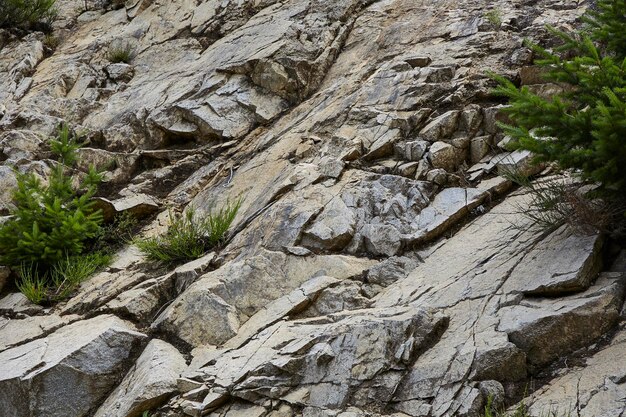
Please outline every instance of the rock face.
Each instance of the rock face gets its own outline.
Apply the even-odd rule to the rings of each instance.
[[[396,392],[396,409],[410,415],[475,415],[485,402],[479,388],[471,382],[494,380],[504,383],[525,380],[527,373],[533,373],[537,364],[544,365],[552,359],[586,344],[616,323],[618,307],[623,299],[624,290],[619,280],[602,279],[585,294],[561,299],[525,300],[518,289],[505,290],[517,266],[523,264],[526,254],[548,250],[553,243],[565,249],[567,245],[567,234],[558,233],[552,238],[542,238],[540,231],[534,230],[523,215],[514,213],[513,207],[523,205],[525,197],[521,195],[509,199],[473,222],[434,252],[408,276],[385,289],[376,299],[375,307],[406,304],[437,309],[450,318],[450,323],[440,342],[419,357]],[[553,273],[559,275],[570,272],[571,264]],[[578,320],[575,313],[578,308],[588,320]],[[551,310],[557,322],[548,325]],[[531,309],[542,305],[546,313]],[[527,327],[517,319],[528,320]],[[590,324],[599,331],[590,332]]]
[[[35,306],[15,290],[9,269],[0,267],[0,416],[139,416],[149,410],[154,417],[210,416],[215,417],[480,417],[488,398],[508,406],[524,395],[533,417],[574,405],[579,416],[619,416],[626,389],[626,379],[615,365],[624,354],[624,305],[626,256],[601,234],[581,234],[568,225],[546,233],[523,214],[532,199],[522,191],[512,191],[507,174],[537,175],[542,170],[525,151],[510,152],[496,122],[505,121],[502,107],[492,102],[486,69],[520,79],[538,90],[547,91],[523,39],[549,40],[545,24],[567,29],[575,26],[587,2],[499,0],[424,0],[254,1],[172,0],[87,1],[83,8],[68,0],[56,0],[59,14],[51,29],[60,42],[55,49],[43,33],[0,33],[0,223],[11,211],[17,171],[46,179],[52,166],[47,140],[64,121],[86,134],[86,146],[79,151],[78,172],[93,165],[105,171],[98,204],[107,220],[125,212],[144,220],[143,236],[165,232],[169,210],[194,209],[199,217],[242,197],[242,204],[229,233],[214,252],[176,268],[148,262],[132,244],[119,251],[110,266],[86,280],[70,299],[51,307]],[[134,52],[129,63],[110,63],[109,51],[125,44]],[[503,19],[498,30],[486,19],[489,10],[497,10]]]
[[[557,301],[547,299],[525,301],[516,306],[501,308],[502,317],[498,329],[507,333],[511,341],[526,352],[529,365],[538,366],[547,364],[560,356],[563,352],[585,346],[607,332],[616,323],[623,300],[624,289],[623,276],[621,274],[614,276],[602,275],[594,286],[579,295],[567,297]]]
[[[182,294],[155,320],[153,327],[172,334],[194,347],[207,344],[220,345],[236,335],[241,325],[268,304],[294,289],[304,281],[317,275],[327,275],[340,279],[345,279],[359,275],[375,262],[343,256],[322,256],[314,258],[304,258],[273,252],[265,252],[255,257],[229,263],[220,268],[201,277]]]
[[[207,384],[209,391],[202,403],[195,405],[187,404],[200,412],[210,410],[223,401],[225,396],[233,396],[261,404],[268,398],[282,399],[305,406],[326,409],[340,409],[347,403],[356,403],[362,406],[382,406],[391,399],[404,369],[409,365],[417,352],[434,342],[445,325],[445,317],[433,316],[422,310],[401,308],[380,310],[361,310],[329,316],[325,319],[318,318],[279,323],[266,329],[242,348],[225,352],[216,358],[213,364],[200,370],[211,381]]]

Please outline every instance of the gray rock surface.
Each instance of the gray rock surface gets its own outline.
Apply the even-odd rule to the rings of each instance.
[[[400,379],[400,370],[407,366],[416,352],[436,339],[445,322],[445,317],[432,315],[420,309],[397,308],[385,310],[364,310],[330,316],[325,319],[318,318],[280,323],[265,330],[243,347],[237,350],[223,352],[211,365],[199,371],[212,381],[208,383],[210,391],[201,403],[195,407],[199,410],[210,410],[230,395],[254,402],[263,402],[264,398],[282,398],[289,403],[308,405],[318,408],[335,409],[340,408],[348,401],[357,403],[363,406],[378,402],[383,403],[391,398]]]
[[[583,293],[557,300],[527,300],[515,306],[501,308],[501,320],[497,330],[506,332],[513,343],[526,352],[529,364],[533,366],[545,365],[567,352],[585,346],[607,332],[617,322],[624,295],[623,275],[608,273],[600,277],[596,284]]]
[[[75,320],[80,318],[77,316],[59,316],[53,313],[52,315],[27,317],[19,319],[4,319],[0,324],[0,352],[13,347],[44,336]]]
[[[123,198],[113,201],[103,198],[99,198],[95,199],[95,208],[102,210],[105,221],[112,221],[115,215],[120,215],[124,213],[128,213],[136,219],[140,219],[156,212],[159,210],[159,206],[155,199],[145,194],[137,194],[132,196]]]
[[[0,352],[0,402],[4,405],[0,410],[0,416],[84,416],[97,407],[117,381],[132,364],[133,356],[146,338],[144,334],[137,332],[131,324],[112,316],[99,316],[92,319],[82,321],[63,327],[45,338],[40,339]]]
[[[265,251],[256,256],[239,261],[232,261],[216,271],[209,272],[193,284],[177,298],[172,303],[153,323],[154,328],[174,335],[185,342],[195,347],[206,344],[220,345],[237,335],[240,327],[267,305],[295,289],[301,284],[318,275],[324,275],[339,279],[344,279],[359,275],[366,269],[375,264],[376,261],[336,255],[312,257],[292,256],[277,252]]]
[[[611,416],[618,416],[624,412],[623,400],[626,388],[626,376],[622,367],[615,365],[623,360],[625,353],[626,336],[622,328],[614,337],[610,344],[583,361],[581,366],[576,366],[563,375],[557,377],[529,397],[525,402],[528,406],[530,415],[537,416],[549,409],[562,414],[574,413],[582,417]]]
[[[480,404],[479,390],[468,384],[469,380],[521,381],[530,372],[563,354],[592,342],[615,323],[624,293],[623,285],[618,278],[604,277],[583,294],[555,299],[525,300],[518,290],[504,291],[515,267],[524,263],[525,252],[547,250],[556,243],[553,239],[543,239],[540,231],[529,227],[528,219],[510,208],[523,204],[525,196],[515,196],[501,204],[469,225],[433,252],[408,276],[385,289],[375,299],[375,307],[390,306],[407,303],[421,307],[437,308],[450,318],[450,324],[438,343],[419,357],[397,391],[396,401],[397,409],[411,415],[425,414],[443,416],[465,413],[464,408],[470,404],[465,396],[475,397]],[[567,244],[567,234],[561,234],[561,244]]]
[[[438,141],[433,144],[430,148],[430,162],[433,167],[443,169],[447,171],[454,171],[457,165],[459,158],[455,147],[451,145],[444,142]]]
[[[0,313],[4,314],[9,317],[27,315],[35,315],[40,313],[44,310],[42,306],[34,304],[28,300],[24,294],[17,292],[6,294],[0,301]]]
[[[451,110],[431,120],[420,132],[420,136],[429,141],[434,142],[446,139],[448,139],[457,128],[457,124],[459,116],[459,112],[455,110]]]
[[[186,363],[182,355],[174,347],[163,341],[154,338],[148,344],[128,374],[109,396],[93,417],[130,417],[141,416],[143,412],[161,404],[166,399],[177,391],[177,380],[186,368]]]
[[[566,293],[586,290],[597,275],[602,265],[602,255],[601,251],[603,239],[601,235],[596,233],[585,235],[572,231],[571,227],[565,225],[549,235],[534,249],[529,251],[522,262],[513,270],[504,287],[504,291],[518,291],[531,295],[557,295]]]
[[[0,166],[0,215],[5,215],[9,213],[9,211],[13,205],[12,202],[12,192],[17,186],[17,181],[16,176],[14,172],[10,167],[6,166]]]
[[[521,150],[517,150],[510,153],[504,154],[501,159],[496,163],[499,175],[519,175],[526,177],[534,175],[541,171],[542,167],[541,165],[532,164],[532,159],[533,155],[528,151]]]
[[[200,217],[241,197],[243,203],[226,237],[209,254],[177,268],[148,261],[131,245],[119,250],[111,266],[87,279],[70,299],[53,306],[35,306],[6,284],[0,298],[0,416],[139,415],[149,408],[155,417],[209,416],[214,417],[478,417],[489,397],[508,403],[539,378],[547,384],[526,397],[535,417],[552,405],[561,407],[575,398],[580,416],[613,417],[624,394],[624,376],[606,364],[621,358],[625,315],[622,267],[602,264],[619,252],[600,235],[582,235],[566,227],[544,234],[523,213],[530,200],[501,175],[511,172],[534,176],[541,171],[528,152],[497,150],[507,142],[496,123],[506,121],[502,106],[492,103],[486,69],[521,80],[543,96],[561,87],[542,83],[523,40],[550,41],[544,25],[573,29],[589,2],[486,0],[439,1],[371,0],[308,1],[96,0],[78,8],[73,0],[56,0],[60,15],[51,27],[60,44],[52,50],[41,32],[20,35],[0,30],[0,216],[6,221],[17,169],[46,180],[52,166],[47,140],[64,121],[86,134],[77,169],[105,168],[101,205],[108,216],[127,211],[143,218],[141,236],[154,236],[167,229],[167,211],[194,208]],[[129,64],[110,63],[108,51],[125,42],[136,52]],[[486,10],[499,10],[503,21],[499,31],[486,20]]]

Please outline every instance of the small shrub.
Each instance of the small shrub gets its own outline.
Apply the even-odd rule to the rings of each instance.
[[[91,168],[76,188],[67,165],[75,162],[75,149],[79,146],[76,137],[72,137],[66,125],[59,132],[59,137],[51,142],[52,151],[59,157],[59,161],[53,168],[47,185],[44,185],[34,174],[17,174],[18,187],[14,194],[15,209],[11,213],[12,219],[0,226],[0,262],[10,265],[14,265],[25,262],[30,263],[34,262],[49,266],[63,259],[68,255],[80,254],[85,247],[86,241],[96,235],[102,221],[101,213],[92,211],[93,204],[90,200],[95,193],[102,176]]]
[[[70,291],[85,277],[86,272],[92,273],[109,259],[101,253],[84,254],[93,250],[94,240],[100,233],[102,218],[100,211],[94,211],[91,199],[103,177],[92,167],[79,180],[71,176],[71,167],[76,161],[76,151],[80,146],[80,139],[65,125],[59,129],[58,137],[50,141],[51,152],[57,156],[57,163],[52,169],[47,184],[43,184],[35,175],[17,173],[17,188],[13,196],[15,207],[11,212],[12,218],[0,226],[0,263],[18,268],[18,287],[34,302],[57,300]]]
[[[518,88],[510,81],[498,76],[493,77],[500,83],[495,93],[509,99],[510,106],[503,111],[511,118],[512,124],[501,124],[502,129],[514,139],[515,148],[530,150],[536,155],[536,161],[555,161],[563,168],[577,170],[583,178],[600,184],[600,191],[606,196],[623,199],[626,194],[626,21],[626,0],[597,0],[597,11],[592,11],[584,18],[588,26],[581,32],[570,34],[548,27],[549,31],[563,43],[551,51],[531,43],[527,43],[540,58],[535,63],[546,69],[546,81],[560,84],[563,88],[562,92],[549,98],[540,97],[525,86]]]
[[[221,242],[233,221],[241,205],[241,198],[233,203],[227,203],[226,206],[217,211],[209,214],[203,219],[197,219],[193,208],[188,209],[184,215],[170,215],[171,223],[166,233],[162,236],[138,240],[134,242],[142,252],[150,259],[166,263],[177,263],[197,259]]]
[[[2,0],[0,3],[0,28],[19,28],[30,29],[42,23],[48,25],[53,21],[57,14],[56,10],[54,7],[56,0]]]
[[[501,28],[503,22],[502,19],[502,15],[499,9],[494,9],[487,12],[486,12],[484,16],[491,25],[497,30]]]
[[[75,164],[76,160],[76,151],[83,145],[79,142],[80,138],[80,135],[73,135],[70,130],[69,126],[67,124],[63,124],[59,130],[57,138],[51,138],[49,142],[52,153],[57,156],[57,159],[63,164],[67,166],[71,166]]]
[[[128,42],[118,41],[110,44],[107,55],[107,60],[113,63],[124,63],[128,64],[133,60],[136,55],[136,49]]]

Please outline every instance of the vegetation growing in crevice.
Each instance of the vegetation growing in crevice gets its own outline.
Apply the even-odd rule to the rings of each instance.
[[[139,227],[139,221],[129,212],[123,212],[115,215],[112,221],[101,226],[92,245],[92,250],[110,253],[119,248],[124,244],[131,243],[134,238],[135,233]]]
[[[494,406],[492,397],[487,398],[487,404],[481,417],[534,417],[529,412],[526,404],[522,401],[512,411],[508,411],[502,407],[498,407]],[[539,417],[571,417],[571,412],[562,412],[555,410],[547,410],[542,412]]]
[[[11,266],[18,276],[16,285],[34,303],[49,303],[60,300],[70,294],[80,282],[110,261],[110,256],[101,243],[106,235],[102,227],[103,219],[100,211],[94,209],[93,197],[103,176],[91,166],[87,172],[76,173],[75,169],[77,150],[81,146],[80,136],[71,131],[66,124],[59,129],[58,137],[50,140],[50,149],[57,159],[46,182],[31,173],[17,173],[17,187],[13,196],[15,206],[8,221],[0,226],[0,263]]]
[[[624,222],[624,214],[626,210],[626,202],[620,200],[595,198],[592,195],[597,187],[582,184],[579,179],[567,177],[551,177],[534,180],[528,177],[512,172],[504,173],[504,176],[518,185],[528,194],[530,199],[529,203],[517,207],[518,212],[528,218],[542,229],[549,232],[555,230],[566,223],[574,230],[582,234],[601,232],[611,235],[617,235],[623,232]]]
[[[106,57],[106,59],[112,63],[124,63],[128,64],[133,60],[136,55],[136,51],[134,47],[127,41],[114,41],[109,45]]]
[[[484,16],[487,21],[492,25],[494,29],[499,30],[501,27],[503,22],[502,19],[502,14],[500,10],[498,9],[493,9],[487,12],[486,12]]]
[[[55,6],[56,0],[2,0],[0,3],[0,28],[7,28],[32,29],[41,26],[49,26],[56,17],[57,13]]]
[[[15,209],[12,213],[12,219],[0,228],[0,261],[11,264],[22,263],[36,263],[46,267],[50,267],[66,257],[82,253],[88,240],[96,235],[102,222],[101,214],[92,210],[94,204],[90,200],[102,178],[95,169],[90,169],[76,185],[70,171],[76,160],[76,150],[80,147],[79,138],[70,132],[68,126],[63,126],[59,132],[58,138],[50,141],[51,151],[57,156],[57,162],[52,169],[46,185],[34,174],[17,174],[18,186],[14,194]]]
[[[591,11],[585,16],[586,27],[578,33],[571,34],[548,27],[549,31],[563,42],[560,46],[551,51],[529,42],[529,46],[539,58],[535,63],[545,69],[545,80],[561,85],[561,92],[549,98],[545,98],[533,93],[527,86],[519,88],[505,78],[493,75],[500,84],[494,92],[509,99],[510,106],[503,111],[511,118],[512,124],[499,124],[505,133],[513,138],[513,148],[531,150],[536,156],[536,161],[555,161],[563,168],[576,170],[582,178],[599,184],[598,193],[609,199],[623,199],[626,194],[626,34],[626,0],[598,0],[596,11]]]
[[[52,34],[46,34],[44,37],[42,42],[45,48],[46,48],[50,51],[48,52],[52,52],[59,46],[60,42],[60,39],[56,36]]]
[[[134,240],[137,247],[150,259],[169,264],[175,264],[199,258],[211,249],[219,245],[223,240],[243,201],[239,199],[234,202],[227,202],[226,206],[216,211],[210,212],[205,218],[198,218],[193,207],[188,208],[185,213],[179,215],[170,213],[170,224],[166,233],[161,236]]]

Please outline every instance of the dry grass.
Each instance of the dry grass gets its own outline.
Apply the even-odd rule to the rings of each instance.
[[[522,187],[529,195],[531,200],[528,207],[517,207],[518,211],[546,231],[552,231],[565,224],[582,234],[589,234],[599,232],[609,234],[619,233],[624,224],[626,209],[626,201],[603,199],[593,195],[597,187],[583,183],[575,177],[566,177],[562,176],[545,178],[534,180],[510,173],[505,176]]]

